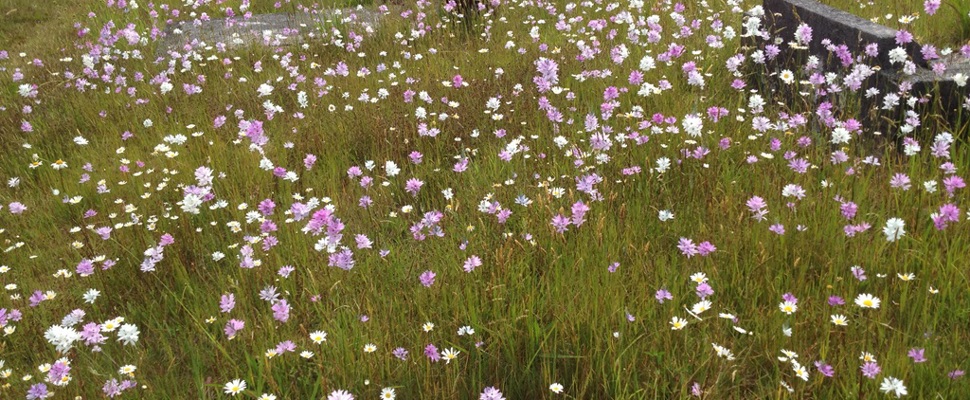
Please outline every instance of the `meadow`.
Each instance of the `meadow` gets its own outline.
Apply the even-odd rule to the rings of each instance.
[[[806,53],[805,44],[826,38],[806,25],[775,39],[760,22],[760,2],[747,0],[674,1],[600,0],[374,1],[126,0],[44,1],[0,1],[0,340],[0,398],[275,399],[556,399],[967,398],[970,236],[964,175],[970,167],[966,118],[944,119],[932,97],[869,88],[874,53]],[[165,47],[163,38],[180,24],[279,12],[316,13],[335,6],[347,9],[301,44],[234,47],[222,42]],[[950,34],[956,11],[930,0],[912,2],[915,33],[939,55],[970,57],[970,47]],[[382,15],[374,27],[353,22],[354,9]],[[859,116],[880,113],[880,123]]]

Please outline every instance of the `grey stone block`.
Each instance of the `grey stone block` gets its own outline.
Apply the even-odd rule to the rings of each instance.
[[[874,87],[882,94],[876,98],[862,98],[859,118],[872,129],[892,133],[893,126],[903,115],[900,109],[890,111],[880,110],[882,95],[898,92],[906,86],[910,95],[919,98],[931,97],[932,103],[918,106],[917,110],[940,113],[926,117],[949,119],[952,123],[958,118],[959,112],[970,90],[966,85],[960,86],[954,76],[960,74],[970,77],[970,62],[959,54],[952,54],[941,59],[928,62],[923,58],[920,45],[914,41],[903,47],[917,66],[916,73],[907,75],[901,71],[902,65],[889,63],[888,51],[897,47],[894,29],[877,24],[847,12],[830,7],[813,0],[762,0],[765,13],[764,23],[772,38],[784,38],[781,47],[786,56],[778,58],[780,62],[799,63],[809,54],[819,56],[826,68],[838,68],[837,64],[827,60],[828,49],[820,43],[826,38],[836,45],[844,44],[855,55],[860,54],[870,42],[878,44],[879,54],[874,64],[880,67],[879,72],[864,84],[863,90]],[[794,33],[800,23],[807,23],[813,30],[813,36],[807,50],[791,48],[788,42],[794,42]],[[948,70],[940,76],[932,70],[932,64],[944,62]]]
[[[160,56],[172,51],[184,52],[187,46],[214,46],[218,43],[222,43],[228,48],[241,48],[257,45],[283,46],[301,44],[311,40],[313,36],[320,35],[323,29],[330,26],[355,25],[363,29],[369,28],[376,29],[382,16],[375,10],[363,8],[353,9],[330,9],[317,14],[299,13],[280,13],[255,15],[248,19],[236,18],[213,19],[199,23],[185,22],[167,28],[163,38],[158,45],[156,54]]]
[[[960,86],[954,76],[961,74],[965,77],[970,77],[970,61],[959,54],[951,54],[933,62],[944,62],[948,69],[941,76],[929,69],[918,69],[913,75],[906,75],[897,70],[886,70],[880,71],[880,80],[886,83],[884,90],[895,91],[899,89],[901,84],[907,83],[911,86],[909,91],[913,95],[918,97],[928,94],[934,95],[934,100],[944,113],[952,113],[962,106],[965,98],[970,90],[966,84]]]
[[[813,28],[813,37],[808,50],[813,54],[827,54],[828,52],[821,43],[823,39],[830,39],[834,45],[844,44],[855,54],[862,52],[867,44],[874,43],[878,45],[879,53],[877,64],[885,69],[893,68],[889,61],[888,51],[896,47],[895,38],[895,30],[841,10],[825,5],[813,0],[764,0],[765,21],[772,35],[784,38],[786,42],[783,46],[794,39],[794,32],[798,25],[803,22]],[[927,67],[926,62],[923,58],[918,44],[912,42],[903,47],[918,66]]]

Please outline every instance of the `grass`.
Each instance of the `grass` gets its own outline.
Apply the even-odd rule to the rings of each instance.
[[[390,8],[379,28],[348,52],[351,25],[300,48],[256,48],[155,62],[157,42],[111,44],[113,74],[102,61],[87,82],[99,86],[77,90],[83,52],[95,48],[101,28],[112,20],[116,30],[131,22],[140,32],[204,12],[216,19],[239,0],[192,9],[181,2],[155,1],[172,7],[155,20],[146,7],[128,11],[91,1],[38,9],[25,1],[0,24],[0,47],[12,51],[1,66],[0,167],[4,180],[19,177],[19,185],[0,190],[3,284],[8,286],[0,307],[23,311],[14,332],[0,339],[1,370],[10,369],[2,397],[20,397],[46,377],[37,367],[70,358],[72,380],[65,387],[46,385],[60,397],[98,397],[122,365],[135,365],[137,386],[123,395],[138,398],[222,398],[225,383],[242,378],[248,387],[241,397],[322,398],[339,388],[370,399],[389,386],[402,398],[474,398],[491,385],[510,398],[687,398],[696,382],[705,398],[877,398],[883,377],[902,378],[914,397],[956,397],[970,389],[947,373],[966,367],[967,257],[966,215],[942,231],[929,218],[944,203],[966,208],[966,189],[946,196],[939,159],[928,153],[935,134],[948,129],[956,138],[949,160],[961,175],[969,164],[964,129],[924,115],[916,134],[924,150],[910,158],[891,146],[875,148],[860,134],[844,146],[849,162],[832,165],[831,129],[823,127],[813,95],[796,93],[797,101],[777,103],[780,67],[753,64],[737,77],[723,67],[731,56],[746,51],[735,36],[718,48],[706,45],[714,15],[741,34],[741,15],[723,1],[687,5],[681,15],[701,21],[692,36],[678,39],[672,4],[645,5],[642,13],[659,15],[664,37],[656,44],[633,45],[620,24],[595,32],[587,24],[617,14],[603,5],[579,6],[568,15],[585,17],[565,32],[553,26],[565,3],[553,1],[556,11],[507,1],[464,26],[435,5]],[[84,311],[81,325],[122,317],[141,331],[137,343],[125,346],[110,332],[100,352],[80,342],[62,355],[45,338],[45,332],[76,308]],[[356,263],[350,271],[328,266],[330,257],[287,209],[312,198],[334,206]],[[685,57],[645,72],[645,82],[669,81],[672,89],[644,98],[627,78],[647,53],[657,59],[673,43],[685,45]],[[214,170],[213,198],[192,215],[181,205],[200,165]],[[670,133],[688,113],[705,114],[712,105],[731,112],[716,123],[705,116],[703,136]],[[557,60],[561,90],[540,92],[533,80],[538,56]],[[713,289],[713,308],[694,319],[686,310],[699,301],[691,275],[703,271]],[[410,229],[429,211],[441,211],[444,236],[416,240]],[[257,151],[239,131],[236,110],[247,120],[263,120],[269,141]],[[550,223],[555,215],[572,216],[577,201],[591,207],[583,223],[559,234]],[[778,113],[803,115],[813,123],[756,132],[750,121],[761,114],[777,125],[788,120]],[[829,96],[838,121],[854,118],[860,93]],[[284,323],[258,293],[271,285],[293,307]],[[140,271],[145,255],[167,233],[174,238],[153,272]],[[685,257],[678,248],[681,238],[712,242],[718,249],[708,256]],[[859,353],[873,352],[884,372],[874,381],[859,375]],[[586,116],[613,129],[608,149],[594,146]],[[797,352],[812,376],[803,382],[780,357],[782,348]],[[768,101],[762,114],[751,111],[750,93],[729,87],[741,78]],[[103,255],[117,264],[82,278],[77,264]],[[422,353],[428,344],[461,351],[456,360],[432,362]],[[881,232],[887,219],[903,218],[907,235],[891,243]],[[768,221],[755,221],[745,204],[754,195],[767,200]],[[681,68],[689,58],[705,76],[704,88],[690,85]],[[605,90],[623,87],[611,118],[602,118]],[[603,53],[578,62],[577,39],[589,45],[596,38]],[[281,179],[260,165],[263,158],[299,175],[296,181]],[[863,309],[851,303],[862,292],[882,299],[879,309]],[[785,316],[777,307],[786,292],[798,297],[798,312]],[[804,174],[790,169],[786,151],[813,164]],[[298,351],[268,358],[266,351],[289,339]],[[513,212],[504,223],[486,211],[492,201]],[[631,54],[620,65],[610,60],[609,51],[623,43]],[[347,173],[355,165],[375,181],[369,189]],[[579,190],[576,179],[602,176],[593,193]],[[246,322],[232,340],[222,330],[230,318]],[[859,207],[851,221],[843,217],[837,196]],[[889,187],[897,172],[913,180],[908,191]],[[564,117],[553,123],[540,104],[544,96]],[[912,348],[925,348],[929,362],[915,364],[906,354]],[[273,213],[246,215],[268,198],[277,204]],[[657,124],[660,134],[645,125],[657,112],[678,122]],[[17,94],[24,82],[39,86],[36,101]],[[835,377],[823,377],[812,365],[817,359],[833,366]],[[32,308],[28,300],[36,290],[57,295]],[[788,183],[805,188],[801,200],[781,195]],[[847,238],[845,226],[866,221],[872,228]],[[240,268],[248,244],[260,266]],[[220,312],[220,296],[235,294],[233,311]],[[268,119],[263,103],[268,100],[286,110]],[[711,343],[733,350],[734,360],[717,357]],[[410,177],[425,182],[416,196],[405,190]],[[329,335],[322,345],[311,343],[308,334],[321,329]],[[461,268],[473,254],[484,264],[470,273]],[[356,248],[358,233],[374,241],[372,250]],[[849,317],[846,328],[828,322],[835,312]],[[420,123],[441,130],[435,138],[419,134]],[[674,161],[666,173],[653,170],[663,156]],[[674,299],[660,304],[653,294],[664,287]],[[689,320],[684,330],[669,329],[674,316]],[[642,134],[650,140],[617,139],[619,132]],[[6,212],[14,201],[27,205],[22,215]],[[92,304],[81,299],[90,288],[102,293]],[[418,277],[427,270],[437,274],[428,288]],[[868,280],[853,278],[851,266],[864,267]],[[394,177],[383,166],[393,160],[403,171]],[[159,76],[171,80],[174,88],[163,95]],[[829,296],[842,296],[848,305],[828,306]],[[253,12],[277,11],[271,3],[258,3]],[[263,82],[274,87],[272,95],[256,96]],[[391,355],[398,346],[409,350],[407,361]],[[200,85],[202,93],[188,95],[182,84]],[[307,153],[318,156],[312,169],[303,166]],[[573,77],[608,69],[609,77]],[[468,87],[446,87],[459,74]],[[461,158],[470,160],[464,173],[453,170]],[[295,1],[281,4],[282,11],[299,12]],[[661,209],[676,214],[667,222],[657,220]],[[930,194],[922,184],[932,179],[940,188]],[[106,241],[94,229],[115,227]],[[552,382],[566,387],[560,396],[548,390]],[[78,40],[74,23],[91,30]],[[358,207],[362,195],[374,200],[369,208]],[[473,327],[474,335],[455,334],[463,325]],[[879,167],[862,162],[869,155],[879,157]],[[348,64],[348,76],[327,71]],[[295,269],[287,278],[277,272],[287,264]],[[497,110],[484,108],[491,97],[500,101]],[[307,92],[307,108],[299,106],[299,91]],[[413,151],[423,154],[420,164],[408,160]],[[515,203],[520,194],[532,201],[527,207]],[[784,235],[767,229],[782,223]],[[430,115],[418,121],[418,106]],[[68,168],[50,168],[60,158]],[[19,129],[29,119],[32,133]],[[915,273],[913,282],[896,274]],[[13,83],[16,68],[25,76]]]

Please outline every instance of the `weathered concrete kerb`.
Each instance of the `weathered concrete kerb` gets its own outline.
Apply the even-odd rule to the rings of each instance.
[[[805,54],[815,55],[832,67],[827,56],[830,52],[822,42],[827,39],[832,45],[844,45],[854,54],[860,54],[868,44],[875,43],[878,47],[879,53],[875,63],[880,71],[866,83],[867,87],[876,87],[882,95],[898,92],[902,88],[909,87],[909,95],[917,97],[933,94],[936,110],[944,113],[943,117],[953,121],[963,104],[970,89],[965,83],[965,77],[970,75],[970,62],[958,53],[935,60],[925,60],[920,45],[915,40],[902,47],[917,67],[915,74],[907,74],[903,72],[901,63],[890,63],[889,51],[899,46],[896,42],[896,30],[873,22],[850,13],[820,3],[814,0],[763,0],[765,15],[763,21],[772,38],[783,38],[779,45],[788,56],[782,58],[794,63],[805,59],[794,55]],[[862,120],[874,123],[873,128],[892,134],[892,128],[884,125],[885,121],[895,119],[876,116],[879,103],[878,99],[864,99]],[[813,29],[812,39],[807,45],[809,51],[792,47],[795,31],[802,22]],[[947,68],[942,75],[932,70],[932,64],[945,61]]]
[[[352,25],[362,29],[376,29],[381,16],[377,10],[362,8],[328,9],[315,14],[305,13],[279,13],[254,15],[247,19],[239,18],[227,18],[213,19],[196,23],[184,22],[167,28],[164,37],[158,47],[157,53],[160,57],[171,51],[185,52],[186,46],[198,47],[202,45],[211,46],[223,45],[228,49],[249,47],[254,45],[277,46],[296,45],[305,43],[320,35],[326,27]]]
[[[844,44],[855,54],[861,53],[867,44],[876,43],[880,51],[876,64],[885,69],[895,68],[889,61],[888,51],[896,47],[894,29],[875,23],[855,15],[820,3],[814,0],[764,0],[765,19],[773,35],[782,37],[786,39],[784,46],[788,46],[788,40],[794,39],[794,31],[800,23],[805,23],[813,28],[814,34],[809,46],[810,54],[823,54],[828,52],[821,41],[828,38],[834,45]],[[918,67],[926,67],[919,45],[914,41],[903,47]]]

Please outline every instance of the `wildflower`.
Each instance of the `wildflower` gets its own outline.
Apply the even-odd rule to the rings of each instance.
[[[809,375],[807,369],[803,366],[793,360],[793,371],[797,377],[804,381],[808,381]]]
[[[879,307],[881,300],[874,296],[870,294],[859,294],[855,300],[855,303],[859,306],[863,308],[870,308],[875,309]]]
[[[100,297],[100,291],[99,291],[95,289],[89,289],[82,297],[86,303],[93,304],[97,298],[99,295]]]
[[[655,297],[659,303],[663,303],[667,300],[672,300],[673,298],[672,294],[668,291],[664,288],[660,289],[655,293]]]
[[[424,182],[419,180],[415,178],[411,178],[406,182],[405,191],[409,193],[413,196],[417,196],[418,193],[421,187],[423,186]]]
[[[571,222],[573,225],[578,227],[584,224],[585,220],[584,216],[588,212],[590,208],[586,205],[580,201],[575,203],[571,208],[572,213]]]
[[[695,289],[696,295],[702,299],[702,300],[714,294],[713,288],[706,282],[701,282]]]
[[[779,79],[783,81],[786,84],[790,84],[795,81],[794,80],[795,78],[793,73],[791,70],[785,69],[779,75]]]
[[[280,322],[285,322],[289,319],[290,307],[288,303],[285,299],[281,299],[275,302],[271,308],[273,312],[274,319]]]
[[[896,32],[895,39],[897,44],[902,45],[912,42],[914,38],[912,34],[905,30],[900,30]]]
[[[782,194],[783,197],[794,197],[799,200],[805,197],[806,193],[804,189],[800,185],[792,184],[788,184],[783,187]]]
[[[890,181],[890,185],[892,188],[896,188],[900,189],[904,191],[911,189],[911,181],[909,177],[905,174],[900,173],[896,173]]]
[[[311,332],[309,336],[312,342],[316,344],[321,344],[327,340],[327,333],[323,331],[313,331],[315,332]]]
[[[671,321],[670,324],[671,325],[673,330],[680,330],[684,328],[688,323],[688,321],[684,319],[674,316]]]
[[[619,262],[613,262],[607,267],[608,272],[613,273],[619,268],[620,264]]]
[[[710,309],[712,304],[709,300],[703,300],[693,305],[691,311],[695,314],[700,314]]]
[[[728,360],[734,360],[735,358],[732,352],[728,349],[715,343],[711,343],[717,355],[718,356],[724,358]]]
[[[344,390],[336,390],[327,395],[327,400],[354,400],[354,396],[348,392]]]
[[[406,360],[408,355],[408,351],[401,347],[397,347],[399,348],[395,348],[392,352],[392,356],[393,355],[400,360]]]
[[[921,348],[914,348],[909,350],[907,356],[912,359],[914,363],[922,363],[927,361],[924,355],[925,349]]]
[[[549,386],[549,388],[553,393],[558,394],[562,393],[563,389],[564,389],[563,385],[562,385],[558,383],[554,383]]]
[[[765,215],[769,212],[766,209],[767,206],[763,198],[756,196],[752,196],[746,203],[746,205],[753,214],[752,218],[758,221],[761,221],[765,219]]]
[[[507,400],[503,396],[502,392],[497,389],[498,388],[492,387],[486,387],[480,395],[479,400]]]
[[[569,218],[566,217],[561,214],[557,214],[552,220],[551,224],[555,229],[557,233],[562,233],[566,231],[571,222]]]
[[[703,121],[698,114],[688,114],[683,118],[682,123],[685,132],[689,134],[692,137],[698,137],[702,135]]]
[[[33,385],[28,389],[26,397],[27,400],[34,400],[45,399],[54,395],[54,393],[48,391],[48,389],[46,385],[42,383],[38,383]]]
[[[892,394],[899,398],[903,396],[908,394],[907,389],[901,380],[893,377],[886,377],[883,381],[880,386],[880,391],[881,391],[887,394]]]
[[[246,382],[240,379],[236,379],[225,384],[224,389],[224,393],[233,396],[235,396],[241,392],[246,389]]]
[[[118,373],[122,375],[124,375],[133,376],[135,371],[137,368],[133,365],[124,365],[119,369]]]
[[[796,42],[800,45],[807,46],[811,42],[812,38],[812,28],[808,24],[802,23],[796,28],[794,33]]]
[[[118,333],[118,341],[122,341],[124,345],[132,345],[136,343],[139,338],[139,331],[136,325],[130,324],[124,324],[119,328]]]
[[[481,266],[482,262],[480,258],[476,255],[472,255],[464,262],[463,269],[466,272],[472,272],[476,268]]]
[[[834,325],[841,326],[847,326],[847,319],[844,315],[838,314],[834,315],[831,315],[831,321]]]
[[[898,240],[900,238],[906,233],[905,228],[905,223],[902,219],[898,218],[890,218],[886,223],[883,232],[889,242],[893,242]]]
[[[73,343],[81,339],[80,334],[75,330],[71,328],[58,325],[53,325],[45,332],[44,336],[50,344],[55,345],[57,352],[65,353],[73,347]]]
[[[244,321],[239,320],[235,319],[230,319],[226,324],[224,328],[224,332],[229,340],[233,339],[239,331],[243,329],[245,325]]]
[[[691,281],[692,281],[699,284],[705,282],[709,279],[705,276],[707,275],[702,272],[698,272],[693,274],[689,277]]]
[[[658,216],[659,220],[663,222],[674,219],[674,213],[668,210],[663,210],[659,211]]]
[[[830,143],[838,145],[839,144],[845,144],[849,142],[851,138],[850,132],[846,129],[842,127],[837,127],[839,128],[834,129],[832,133]]]
[[[448,348],[441,353],[442,356],[446,362],[446,363],[450,363],[450,361],[456,358],[460,352],[452,348]]]
[[[377,350],[377,346],[373,344],[366,344],[363,349],[365,353],[372,353],[376,351]]]
[[[303,161],[305,169],[310,170],[316,162],[317,160],[317,156],[313,154],[306,154],[306,155]]]
[[[961,177],[954,175],[948,177],[943,179],[943,183],[946,190],[949,196],[953,196],[956,189],[960,189],[966,187],[966,183]]]
[[[422,330],[425,332],[431,332],[434,328],[435,325],[434,324],[430,322],[427,322],[422,325]]]
[[[816,361],[814,364],[819,372],[821,374],[826,377],[830,377],[834,376],[834,368],[830,365],[826,364],[821,361]]]
[[[28,208],[19,202],[13,202],[8,205],[9,211],[12,214],[21,214]]]
[[[235,299],[232,293],[228,294],[222,295],[220,302],[220,309],[222,313],[230,313],[235,306]]]
[[[700,243],[697,248],[698,252],[701,256],[706,256],[712,253],[718,249],[712,244],[708,241],[703,241],[705,242]]]
[[[930,215],[931,219],[932,219],[937,230],[944,230],[950,222],[958,222],[960,218],[960,209],[954,204],[950,203],[942,205],[939,209],[939,211]]]
[[[395,176],[400,173],[401,170],[395,162],[388,160],[385,164],[385,173],[386,171],[388,177],[392,177]]]
[[[656,160],[656,166],[654,169],[657,173],[662,174],[670,168],[671,164],[671,160],[666,157],[661,157]]]
[[[685,238],[680,238],[677,246],[681,253],[689,258],[700,253],[697,247],[691,239]]]
[[[788,301],[783,301],[779,306],[780,310],[784,313],[788,315],[790,315],[796,312],[798,307],[795,303]]]
[[[429,344],[425,347],[424,352],[427,358],[433,362],[436,362],[440,360],[440,356],[438,350],[434,344]]]
[[[394,400],[396,398],[396,394],[394,389],[392,388],[383,388],[380,394],[380,399],[390,400]]]
[[[873,361],[874,362],[868,362],[864,363],[861,367],[862,374],[867,378],[874,379],[881,371],[881,367],[877,363]]]
[[[803,158],[797,158],[799,159],[794,159],[789,162],[789,168],[793,171],[797,173],[802,174],[806,173],[808,169],[811,165],[807,159]]]
[[[436,275],[433,271],[428,270],[422,273],[419,278],[422,285],[426,287],[430,287],[434,284]]]
[[[779,357],[779,361],[786,362],[790,359],[796,359],[798,358],[798,354],[792,351],[786,349],[782,349],[781,351],[784,356],[785,357]]]

